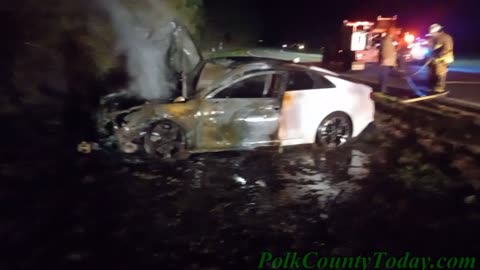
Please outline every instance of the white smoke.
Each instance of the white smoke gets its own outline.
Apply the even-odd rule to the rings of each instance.
[[[120,0],[100,0],[104,8],[106,8],[110,16],[117,39],[118,46],[117,50],[123,53],[127,56],[127,67],[131,80],[129,88],[132,92],[148,100],[157,99],[166,99],[171,97],[176,87],[176,81],[174,77],[174,73],[169,64],[170,59],[168,54],[171,44],[175,44],[172,38],[172,34],[175,30],[175,24],[171,21],[175,18],[162,0],[149,0],[137,1],[147,5],[142,8],[133,9],[128,7]]]

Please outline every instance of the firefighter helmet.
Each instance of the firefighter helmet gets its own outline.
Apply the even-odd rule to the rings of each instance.
[[[429,28],[429,34],[432,34],[440,32],[443,28],[444,27],[439,24],[432,24]]]

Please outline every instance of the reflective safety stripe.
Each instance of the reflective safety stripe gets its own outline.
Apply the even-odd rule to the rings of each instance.
[[[450,53],[447,53],[437,58],[439,60],[444,62],[448,64],[450,64],[454,62],[454,56],[452,52],[448,52]]]

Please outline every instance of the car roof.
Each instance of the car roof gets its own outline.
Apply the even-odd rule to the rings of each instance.
[[[229,68],[233,69],[235,73],[240,74],[268,71],[272,70],[273,71],[305,71],[312,70],[323,74],[324,75],[339,77],[339,74],[333,72],[326,69],[315,66],[311,64],[306,63],[300,64],[289,61],[268,58],[250,57],[226,57],[224,58],[218,58],[210,59],[210,61],[214,61],[225,60],[230,61]]]

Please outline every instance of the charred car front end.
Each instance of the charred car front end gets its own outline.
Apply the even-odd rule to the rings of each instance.
[[[126,93],[113,94],[102,99],[102,109],[99,115],[99,130],[116,143],[121,152],[132,153],[143,151],[149,154],[166,158],[187,152],[219,151],[233,149],[246,148],[250,149],[260,145],[269,145],[275,143],[278,126],[280,103],[280,92],[281,84],[285,82],[282,78],[281,72],[273,71],[272,66],[266,63],[247,64],[226,59],[208,60],[202,64],[203,73],[196,79],[192,80],[195,86],[195,90],[171,100],[142,100]],[[241,99],[230,99],[226,96],[217,96],[233,83],[256,75],[261,75],[271,78],[267,89],[264,81],[258,82],[265,97],[259,99],[247,96]]]

